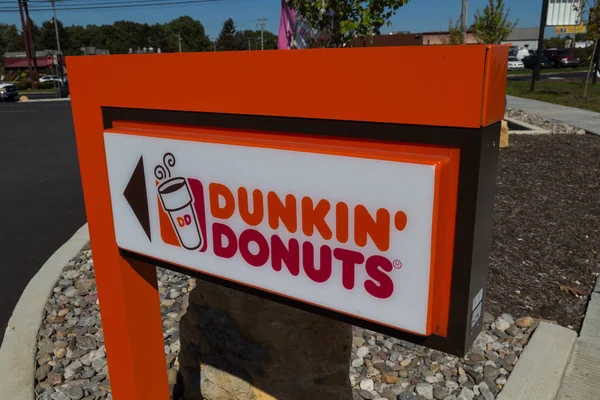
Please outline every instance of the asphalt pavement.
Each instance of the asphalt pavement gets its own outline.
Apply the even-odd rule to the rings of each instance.
[[[542,71],[540,78],[542,81],[547,80],[568,80],[572,81],[581,80],[585,79],[587,71],[574,71],[570,72],[566,71],[564,72],[560,72],[546,73]],[[531,74],[523,75],[515,75],[511,76],[511,72],[509,70],[508,75],[509,75],[508,80],[519,81],[531,81]]]
[[[8,321],[17,302],[29,281],[48,258],[86,222],[70,102],[58,102],[22,103],[0,103],[0,216],[0,249],[2,253],[0,260],[0,344]]]

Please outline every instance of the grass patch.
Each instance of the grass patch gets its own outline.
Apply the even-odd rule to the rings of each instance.
[[[584,84],[579,82],[570,82],[540,81],[536,83],[536,92],[530,92],[530,82],[516,81],[507,81],[507,94],[513,96],[532,99],[557,104],[584,109],[597,112],[600,112],[600,83],[594,86],[591,83],[588,89],[588,98],[583,98]]]
[[[587,66],[582,66],[575,68],[554,68],[542,69],[541,74],[569,73],[589,70]],[[532,69],[525,68],[525,70],[515,71],[508,71],[508,76],[515,75],[532,75]]]

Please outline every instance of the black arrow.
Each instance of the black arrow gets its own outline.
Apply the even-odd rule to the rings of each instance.
[[[150,220],[146,186],[146,182],[143,161],[143,156],[141,156],[136,166],[123,194],[146,234],[151,242]]]

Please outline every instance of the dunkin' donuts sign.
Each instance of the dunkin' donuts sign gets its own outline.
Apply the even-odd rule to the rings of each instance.
[[[209,136],[201,140],[188,140],[129,134],[117,130],[104,133],[116,238],[119,247],[125,250],[331,310],[422,335],[427,335],[430,304],[435,183],[437,160],[409,162],[331,154],[325,150],[305,151],[290,148],[262,147],[246,143],[225,143],[211,140]]]

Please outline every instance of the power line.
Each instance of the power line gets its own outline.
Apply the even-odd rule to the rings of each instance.
[[[116,9],[121,8],[144,7],[155,7],[188,4],[194,4],[214,2],[223,1],[221,0],[195,0],[173,1],[166,2],[165,0],[161,0],[161,2],[157,2],[146,4],[130,4],[131,0],[129,2],[107,3],[95,3],[92,5],[82,8],[83,4],[77,4],[77,6],[72,6],[56,8],[57,11],[83,11],[99,9]],[[45,12],[52,11],[52,8],[30,8],[29,12]],[[0,8],[0,13],[18,12],[18,8]],[[139,2],[147,2],[153,0],[143,0]]]

